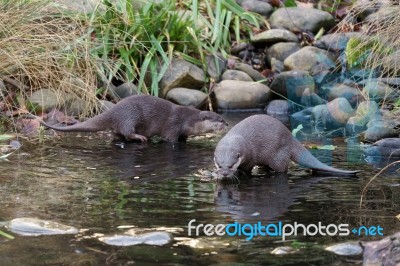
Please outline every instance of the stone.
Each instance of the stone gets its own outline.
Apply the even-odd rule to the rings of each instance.
[[[52,109],[58,106],[59,104],[57,95],[52,90],[48,89],[40,89],[40,90],[33,92],[31,96],[29,98],[29,102],[33,104],[34,105],[39,105],[37,106],[43,110],[43,111],[48,112]]]
[[[189,106],[198,107],[203,104],[206,100],[207,98],[207,94],[199,90],[195,90],[186,88],[174,88],[169,91],[166,96],[166,99],[174,103],[185,106]]]
[[[100,113],[104,112],[112,108],[115,104],[109,101],[104,100],[100,100],[99,103],[99,109]]]
[[[131,83],[124,83],[120,85],[113,89],[112,90],[113,94],[119,98],[122,99],[133,95],[137,95],[138,93],[138,91],[137,86],[130,82]]]
[[[265,110],[267,114],[272,116],[277,115],[287,115],[289,112],[289,106],[288,101],[284,100],[281,100],[277,99],[279,100],[274,100],[269,103],[265,109]]]
[[[385,138],[376,142],[369,146],[367,146],[364,150],[364,152],[366,156],[385,157],[400,157],[400,138]]]
[[[381,81],[375,81],[367,81],[364,86],[363,90],[363,94],[368,96],[370,100],[373,100],[378,102],[384,99],[391,99],[395,98],[393,97],[395,93],[391,87],[385,83]]]
[[[350,32],[346,33],[335,33],[324,35],[318,40],[316,41],[314,45],[318,48],[330,51],[344,51],[347,45],[348,40],[353,37],[358,37],[362,36],[361,33],[357,32]]]
[[[224,80],[217,84],[214,89],[215,96],[218,109],[228,110],[237,109],[263,109],[267,103],[270,97],[271,92],[268,86],[260,83],[231,80]]]
[[[335,21],[333,16],[327,12],[312,8],[295,7],[278,8],[271,16],[269,20],[271,27],[278,28],[284,28],[289,30],[293,32],[311,32],[315,34],[322,28],[328,31],[335,26]]]
[[[322,87],[321,90],[328,100],[328,101],[332,101],[332,100],[337,98],[342,97],[346,98],[349,102],[353,102],[357,97],[361,97],[362,95],[360,91],[356,88],[347,85],[342,83],[337,83],[333,84],[328,84]]]
[[[283,61],[289,56],[294,53],[300,50],[301,48],[300,44],[292,42],[280,42],[273,45],[266,49],[267,58],[271,63],[271,59],[274,58],[279,59],[277,60]]]
[[[80,98],[74,97],[70,97],[71,100],[67,102],[68,103],[64,106],[65,112],[65,113],[72,116],[76,116],[80,114],[85,112],[87,107],[87,102]]]
[[[308,87],[312,93],[315,89],[315,85],[313,77],[309,75],[307,71],[300,71],[294,70],[292,71],[287,71],[277,74],[274,79],[270,86],[271,90],[277,93],[277,97],[281,97],[286,98],[295,103],[301,103],[304,92]]]
[[[270,61],[271,69],[272,72],[275,73],[280,73],[284,71],[284,66],[283,62],[273,57],[272,57]]]
[[[324,129],[336,129],[346,125],[350,117],[354,116],[355,112],[350,105],[350,103],[344,98],[337,98],[332,101],[322,105],[318,105],[312,108],[312,115],[314,123],[317,124],[322,123]]]
[[[247,11],[257,13],[263,16],[268,17],[271,15],[274,10],[272,6],[268,3],[262,1],[254,0],[246,0],[241,3],[241,6]]]
[[[164,98],[170,89],[181,87],[195,89],[201,89],[205,84],[205,78],[204,71],[198,67],[186,61],[179,59],[172,59],[170,66],[162,78],[159,84],[160,87],[159,96]]]
[[[211,55],[207,55],[206,57],[207,67],[207,72],[208,74],[214,81],[219,82],[221,78],[222,73],[226,70],[227,65],[227,61],[221,54],[217,54],[216,56]]]
[[[254,81],[266,81],[266,77],[254,69],[250,65],[242,63],[235,63],[234,68],[235,70],[239,70],[244,72],[248,74]]]
[[[336,66],[331,54],[324,50],[311,46],[307,46],[292,54],[285,59],[284,62],[285,67],[289,70],[302,70],[310,72],[312,74],[320,72],[326,70],[334,70]]]
[[[222,78],[222,80],[235,80],[248,81],[250,82],[254,80],[246,73],[242,71],[234,70],[227,70],[223,73]]]
[[[290,31],[285,29],[270,29],[254,35],[255,36],[252,36],[251,40],[254,44],[269,45],[270,45],[281,42],[289,42],[298,43],[298,39],[296,35]]]

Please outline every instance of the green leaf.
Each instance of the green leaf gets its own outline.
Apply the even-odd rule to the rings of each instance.
[[[335,150],[336,148],[336,146],[332,145],[323,145],[321,146],[316,146],[315,145],[316,149],[325,150]]]
[[[16,136],[9,134],[4,134],[0,135],[0,141],[4,141],[7,140],[12,139]]]
[[[297,7],[297,3],[296,5],[295,0],[285,0],[284,2],[284,6],[287,7]]]
[[[303,129],[303,127],[301,123],[300,125],[296,126],[298,127],[292,130],[292,134],[295,138],[297,134],[297,133]]]
[[[14,239],[15,239],[15,237],[0,230],[0,235],[7,238],[11,240]]]

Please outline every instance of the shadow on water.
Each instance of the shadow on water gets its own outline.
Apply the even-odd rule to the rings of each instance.
[[[363,205],[359,206],[361,194],[366,184],[378,170],[366,164],[355,142],[345,142],[341,139],[323,140],[339,147],[334,151],[313,151],[320,160],[340,168],[356,168],[364,171],[356,178],[330,177],[310,175],[306,170],[293,165],[287,175],[270,175],[261,173],[249,179],[242,179],[240,184],[218,185],[213,182],[203,182],[195,174],[201,168],[211,170],[215,167],[212,161],[214,147],[219,139],[203,140],[191,140],[187,143],[173,145],[166,143],[128,144],[122,149],[98,134],[64,134],[60,142],[49,142],[39,145],[24,145],[21,151],[8,161],[1,161],[0,186],[1,203],[0,220],[4,222],[19,217],[35,217],[74,226],[85,230],[77,235],[26,237],[16,235],[14,240],[0,238],[0,265],[123,265],[134,263],[150,265],[163,264],[185,265],[190,264],[203,265],[232,263],[278,265],[353,265],[360,257],[340,257],[324,251],[322,247],[327,244],[360,239],[356,236],[308,237],[301,235],[289,238],[289,242],[282,242],[279,237],[258,237],[246,242],[245,237],[207,236],[203,233],[196,237],[188,237],[188,222],[196,218],[196,224],[225,224],[236,221],[243,223],[276,223],[280,221],[284,223],[346,223],[352,226],[380,224],[384,229],[385,236],[398,230],[395,216],[399,214],[400,206],[399,189],[400,179],[397,173],[384,173],[371,184],[365,192]],[[112,247],[98,241],[94,234],[111,234],[125,232],[118,227],[128,225],[137,228],[170,228],[175,241],[165,246],[140,245],[128,247]],[[280,246],[290,246],[293,241],[306,244],[299,253],[282,256],[269,254],[273,249]],[[249,114],[236,114],[226,119],[233,125]],[[377,239],[373,237],[360,237],[364,240]]]

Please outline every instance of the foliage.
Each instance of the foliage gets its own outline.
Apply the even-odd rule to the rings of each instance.
[[[9,109],[18,107],[17,95],[30,95],[32,91],[42,88],[48,88],[54,91],[59,95],[60,103],[64,100],[62,92],[68,93],[72,97],[83,99],[87,104],[88,113],[97,101],[94,93],[96,85],[96,79],[95,64],[88,55],[87,43],[82,38],[87,31],[86,27],[79,21],[69,17],[55,16],[45,9],[48,2],[47,0],[36,0],[6,1],[2,0],[0,4],[0,80],[9,84],[13,89],[0,92],[0,101],[7,103]]]
[[[101,69],[105,74],[108,81],[115,77],[124,81],[136,82],[139,89],[146,93],[158,95],[158,83],[167,69],[173,56],[177,56],[196,64],[201,65],[206,69],[205,57],[206,53],[215,55],[218,51],[226,54],[231,44],[230,33],[231,28],[235,31],[236,41],[240,41],[242,35],[241,28],[244,27],[247,37],[251,32],[253,27],[258,28],[261,18],[246,12],[232,0],[207,0],[200,3],[196,0],[188,0],[184,1],[168,0],[164,1],[160,4],[150,1],[146,2],[139,8],[135,8],[130,0],[119,0],[115,1],[103,0],[102,5],[92,14],[91,21],[95,45],[92,51],[95,56],[102,58],[104,63]],[[151,80],[150,91],[146,85],[147,80]],[[111,66],[106,58],[111,58],[114,62]]]

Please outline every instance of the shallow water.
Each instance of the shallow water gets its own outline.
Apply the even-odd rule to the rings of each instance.
[[[302,223],[306,225],[321,222],[326,225],[344,223],[352,228],[359,226],[382,226],[385,237],[399,230],[399,221],[394,217],[400,213],[400,174],[395,171],[384,173],[374,180],[364,192],[364,200],[360,206],[360,199],[366,184],[379,170],[366,162],[357,141],[340,139],[316,141],[303,137],[307,142],[338,145],[335,151],[319,151],[318,158],[339,168],[364,170],[356,177],[315,176],[293,164],[287,175],[259,174],[250,179],[241,180],[240,184],[219,184],[203,181],[196,174],[200,168],[213,170],[212,155],[218,138],[191,140],[187,143],[172,145],[167,143],[127,144],[122,149],[110,142],[107,135],[91,134],[71,134],[65,133],[59,141],[51,140],[41,144],[24,144],[22,149],[10,157],[8,161],[1,161],[0,186],[1,204],[0,221],[7,221],[21,217],[33,217],[57,222],[83,229],[78,235],[45,236],[29,237],[15,235],[14,241],[0,236],[0,265],[124,265],[132,263],[151,265],[161,264],[188,265],[232,264],[301,265],[360,265],[361,256],[339,256],[323,250],[326,245],[344,242],[350,240],[378,240],[380,237],[336,236],[293,236],[284,241],[279,237],[267,237],[257,236],[247,242],[244,235],[239,237],[201,235],[188,237],[188,222],[196,218],[195,224],[225,224],[237,221],[241,223]],[[125,232],[118,226],[133,226],[137,229],[157,229],[170,232],[174,239],[171,243],[164,246],[141,245],[126,247],[110,246],[101,242],[95,237],[99,234],[111,234]],[[300,250],[296,254],[282,255],[272,255],[270,251],[279,246],[291,246]],[[230,124],[236,123],[249,114],[232,114],[226,117]]]

